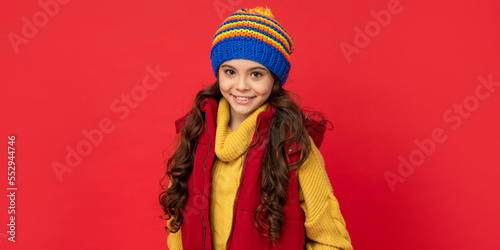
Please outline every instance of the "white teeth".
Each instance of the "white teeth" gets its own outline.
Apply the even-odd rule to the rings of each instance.
[[[239,100],[246,101],[250,99],[251,98],[245,97],[237,97],[235,98]]]

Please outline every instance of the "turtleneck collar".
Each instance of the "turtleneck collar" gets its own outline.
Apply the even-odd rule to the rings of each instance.
[[[257,117],[261,112],[266,110],[268,103],[265,103],[255,110],[239,125],[237,129],[233,131],[229,128],[230,114],[230,105],[226,99],[222,97],[219,102],[217,117],[215,152],[218,158],[222,161],[227,162],[232,161],[238,158],[246,151],[250,144],[255,130]]]

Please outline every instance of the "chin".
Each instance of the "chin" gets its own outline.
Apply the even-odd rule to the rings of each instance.
[[[235,110],[237,114],[238,113],[239,115],[243,115],[247,116],[251,114],[252,112],[252,110],[245,109],[243,110],[239,109],[241,110]]]

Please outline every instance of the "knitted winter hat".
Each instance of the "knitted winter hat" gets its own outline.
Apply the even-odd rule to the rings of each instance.
[[[216,32],[212,45],[211,56],[213,71],[217,78],[219,66],[225,61],[233,59],[246,59],[255,61],[263,65],[280,78],[282,86],[286,82],[291,65],[290,62],[290,55],[294,49],[293,41],[291,37],[276,20],[272,14],[270,9],[261,7],[251,9],[243,8],[237,11],[226,19]]]

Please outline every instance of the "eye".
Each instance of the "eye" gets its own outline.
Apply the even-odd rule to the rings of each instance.
[[[263,74],[259,72],[252,72],[251,76],[257,78],[261,77]]]
[[[224,70],[225,74],[229,75],[233,75],[236,73],[232,70],[225,70],[225,72]]]

